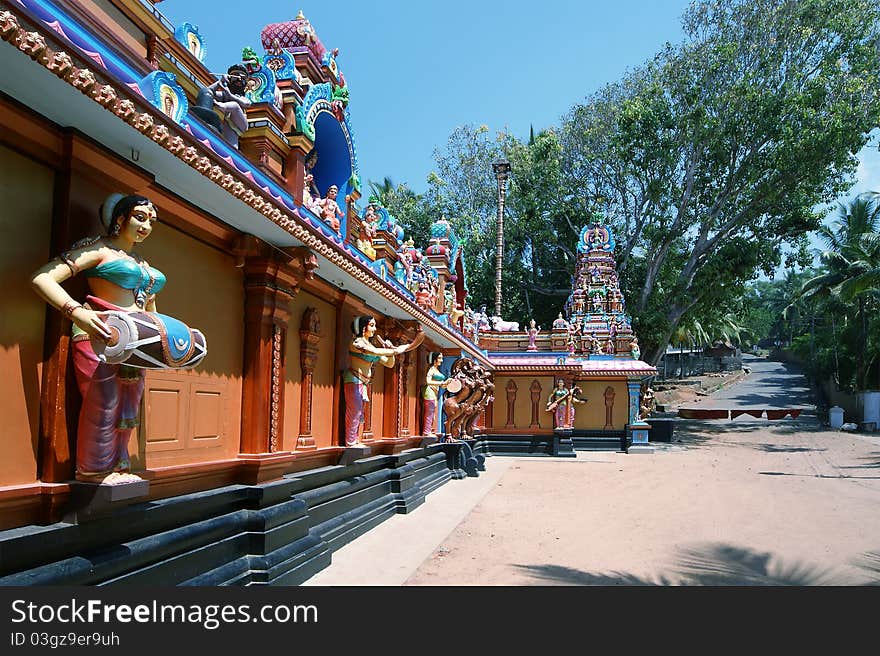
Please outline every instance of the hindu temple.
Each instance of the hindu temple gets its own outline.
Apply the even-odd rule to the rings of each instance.
[[[334,551],[394,514],[414,511],[434,489],[491,468],[491,456],[510,454],[572,456],[580,448],[636,449],[649,441],[640,412],[640,385],[657,370],[642,361],[618,283],[611,230],[585,216],[570,297],[549,329],[495,322],[471,306],[461,243],[452,218],[435,221],[428,244],[416,244],[398,220],[376,198],[364,198],[352,118],[358,99],[350,96],[339,48],[326,46],[305,14],[275,17],[257,34],[243,34],[241,57],[213,73],[204,62],[210,39],[194,21],[175,26],[161,13],[159,0],[17,0],[0,8],[0,103],[5,117],[0,132],[2,268],[6,290],[0,299],[0,363],[7,382],[0,410],[0,584],[296,585],[329,564]]]

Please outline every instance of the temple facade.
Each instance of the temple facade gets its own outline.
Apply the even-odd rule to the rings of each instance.
[[[148,582],[154,584],[299,583],[329,563],[332,551],[394,513],[411,511],[437,486],[484,469],[486,454],[529,452],[522,440],[540,440],[549,455],[578,449],[580,439],[632,439],[641,381],[656,371],[640,360],[615,276],[612,235],[602,225],[587,226],[565,319],[548,331],[495,332],[469,305],[460,242],[446,218],[433,224],[429,244],[416,244],[378,199],[363,198],[349,94],[338,49],[326,47],[304,14],[262,28],[260,53],[249,48],[218,77],[203,63],[210,39],[194,24],[172,25],[149,0],[19,0],[0,9],[0,102],[5,117],[0,130],[2,266],[7,291],[0,298],[0,366],[8,379],[0,406],[0,584]],[[110,486],[82,475],[84,386],[76,358],[78,309],[102,288],[65,254],[89,236],[96,248],[117,243],[99,211],[115,192],[148,198],[159,221],[136,250],[151,291],[158,291],[152,267],[160,268],[164,287],[148,299],[160,312],[199,330],[208,352],[196,365],[146,368],[126,453],[119,456],[137,483]],[[57,307],[34,293],[32,274],[59,256],[64,299]],[[546,397],[562,379],[574,414],[556,426]],[[433,406],[426,403],[425,382],[437,353],[446,357],[433,375],[448,379]],[[366,356],[372,364],[366,383],[354,364]],[[423,434],[429,406],[437,434]],[[365,315],[376,321],[364,334]],[[347,443],[353,429],[358,446]]]

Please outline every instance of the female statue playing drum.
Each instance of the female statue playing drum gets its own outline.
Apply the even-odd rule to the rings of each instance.
[[[156,312],[155,296],[165,284],[165,276],[133,252],[134,246],[149,237],[157,221],[156,208],[144,196],[112,194],[101,207],[101,220],[108,234],[82,241],[35,272],[31,283],[39,295],[73,322],[72,345],[74,367],[82,402],[77,431],[76,479],[112,484],[119,484],[141,480],[129,471],[128,444],[133,428],[138,425],[138,411],[144,388],[144,369],[109,362],[95,353],[119,337],[107,323],[108,313]],[[80,304],[60,284],[81,272],[86,276],[91,293],[85,304]]]

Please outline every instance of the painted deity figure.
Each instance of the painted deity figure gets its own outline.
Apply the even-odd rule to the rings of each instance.
[[[422,435],[432,437],[436,435],[434,428],[437,412],[437,404],[440,388],[445,388],[448,384],[446,376],[440,372],[439,368],[443,361],[443,354],[439,352],[431,352],[428,356],[429,369],[426,374],[425,385],[422,396],[423,402],[423,424]]]
[[[366,255],[371,259],[375,259],[377,254],[373,244],[373,240],[376,236],[376,227],[378,224],[378,216],[373,205],[369,205],[366,210],[364,217],[360,223],[358,239],[356,241],[357,247]]]
[[[573,407],[574,403],[583,403],[587,401],[579,398],[580,388],[575,386],[570,389],[565,388],[565,381],[559,377],[556,382],[556,386],[549,396],[545,410],[553,413],[554,429],[572,428],[574,416]]]
[[[527,349],[529,351],[537,351],[536,343],[536,339],[538,332],[538,328],[536,327],[536,323],[534,319],[531,318],[528,332],[529,338]]]
[[[251,101],[246,97],[246,88],[248,76],[247,69],[240,63],[229,67],[226,74],[207,88],[207,92],[211,95],[215,107],[221,111],[223,117],[221,134],[229,144],[237,148],[239,137],[249,128],[245,110],[251,105]]]
[[[355,336],[349,347],[350,364],[343,375],[345,402],[345,439],[346,447],[366,446],[359,440],[359,428],[363,420],[364,403],[370,400],[369,389],[372,383],[373,367],[377,362],[388,368],[395,366],[396,356],[415,349],[423,340],[425,336],[421,329],[412,342],[396,346],[377,335],[377,325],[375,319],[368,315],[362,315],[355,318],[352,324],[352,331]]]
[[[315,197],[312,192],[317,192],[314,183],[314,176],[310,173],[305,176],[303,192],[303,206],[316,214],[320,215],[321,211],[318,203],[320,199]]]
[[[340,220],[344,215],[337,202],[338,188],[336,185],[331,185],[328,190],[325,198],[316,202],[320,209],[320,216],[335,232],[339,233],[340,227]]]
[[[630,346],[631,357],[635,360],[639,360],[641,354],[639,345],[636,337],[633,336]]]
[[[597,336],[595,331],[590,334],[588,341],[588,352],[592,354],[597,354],[601,353],[601,343]]]
[[[38,294],[73,323],[71,344],[74,370],[82,401],[77,430],[76,479],[107,484],[122,484],[142,480],[131,473],[128,446],[132,431],[138,424],[138,412],[144,389],[144,369],[122,364],[109,364],[106,357],[98,358],[105,346],[118,343],[119,332],[106,323],[109,311],[124,313],[156,312],[156,295],[165,286],[165,276],[134,252],[134,247],[149,237],[157,222],[156,209],[150,200],[142,196],[112,194],[101,208],[101,220],[107,232],[103,236],[84,240],[35,272],[32,277],[32,285]],[[85,276],[91,293],[84,304],[71,297],[60,284],[80,273]]]
[[[592,308],[594,313],[598,313],[602,312],[602,297],[597,293],[592,296]]]
[[[428,284],[425,280],[418,283],[418,290],[415,295],[416,304],[424,310],[428,310],[432,308],[433,304],[431,298],[431,292]]]
[[[643,386],[640,402],[639,417],[641,419],[647,418],[655,410],[655,395],[651,387]]]
[[[572,297],[573,308],[573,312],[576,314],[582,313],[584,310],[584,293],[582,289],[579,288],[574,290]]]
[[[606,341],[604,350],[606,354],[613,355],[615,352],[615,343],[613,339],[610,338]]]
[[[592,249],[596,249],[601,248],[604,241],[603,235],[600,228],[597,224],[589,233],[587,239],[588,243]]]

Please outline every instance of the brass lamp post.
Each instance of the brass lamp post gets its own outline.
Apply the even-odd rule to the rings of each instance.
[[[503,249],[504,244],[503,229],[504,201],[505,202],[506,185],[511,169],[510,163],[504,157],[493,163],[493,168],[496,177],[498,188],[497,240],[496,247],[496,269],[495,292],[495,316],[501,317],[501,289]]]

